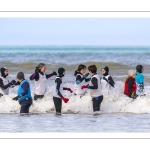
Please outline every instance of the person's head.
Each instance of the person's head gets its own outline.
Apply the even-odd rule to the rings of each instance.
[[[144,67],[141,65],[137,65],[136,67],[136,71],[140,73],[143,73],[144,71]]]
[[[37,67],[38,67],[39,71],[44,73],[46,70],[46,65],[43,63],[39,63]]]
[[[129,70],[128,72],[128,76],[134,78],[136,77],[136,71],[134,70]]]
[[[102,74],[105,76],[107,76],[109,73],[109,68],[107,66],[103,66],[101,70]]]
[[[58,76],[61,77],[65,76],[65,69],[62,67],[61,66],[58,70]]]
[[[5,78],[7,75],[8,77],[8,69],[6,67],[2,67],[1,70],[1,76]]]
[[[18,72],[17,76],[17,80],[20,82],[25,79],[24,74],[23,72]]]
[[[85,74],[86,72],[86,66],[82,64],[81,63],[78,67],[78,70],[77,68],[76,72],[80,72],[81,74]]]
[[[97,72],[97,67],[95,65],[91,65],[88,67],[89,73],[90,77],[91,76]]]

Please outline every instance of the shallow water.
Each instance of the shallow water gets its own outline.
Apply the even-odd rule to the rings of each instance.
[[[53,114],[33,114],[21,116],[18,114],[0,114],[0,132],[16,132],[38,132],[42,133],[47,132],[77,132],[75,133],[84,132],[150,132],[149,124],[150,124],[149,114],[135,114],[117,113],[113,113],[111,114],[103,114],[96,116],[91,115],[71,114],[62,114],[61,116],[57,116]]]
[[[33,73],[37,64],[41,62],[45,63],[47,68],[46,73],[51,73],[56,70],[61,66],[66,69],[66,74],[63,80],[66,87],[74,88],[75,77],[74,76],[74,72],[77,68],[79,64],[83,63],[87,66],[94,64],[97,66],[99,76],[101,76],[101,67],[105,65],[109,66],[110,70],[110,74],[113,78],[115,82],[115,89],[113,89],[109,95],[104,94],[104,99],[101,105],[101,110],[102,114],[98,116],[92,116],[92,102],[88,92],[81,99],[65,91],[64,95],[70,99],[67,104],[62,103],[62,116],[55,116],[54,114],[55,110],[52,98],[52,92],[54,85],[55,76],[47,80],[48,90],[43,99],[44,100],[34,101],[32,106],[30,108],[30,113],[33,115],[20,116],[19,113],[20,106],[17,101],[12,101],[12,98],[16,96],[18,86],[10,90],[10,95],[0,98],[0,132],[149,132],[150,130],[149,126],[150,122],[149,118],[150,110],[150,78],[149,71],[150,61],[149,57],[150,53],[150,47],[85,47],[73,47],[75,46],[69,47],[40,47],[36,46],[30,47],[26,46],[18,47],[4,47],[0,46],[0,63],[1,67],[6,66],[9,70],[9,79],[16,79],[16,73],[19,71],[23,71],[27,80],[29,80],[29,76]],[[147,96],[138,98],[132,102],[132,100],[123,94],[123,82],[127,75],[128,70],[133,69],[139,64],[144,65],[145,89]],[[29,81],[31,86],[32,96],[34,95],[34,81]]]

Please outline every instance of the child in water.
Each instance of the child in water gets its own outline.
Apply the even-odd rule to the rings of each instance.
[[[35,73],[34,74],[30,76],[30,80],[35,80],[35,91],[34,100],[40,99],[44,97],[44,93],[45,94],[47,89],[46,82],[47,79],[55,75],[57,75],[57,73],[55,71],[51,74],[47,74],[45,73],[46,69],[46,67],[44,63],[40,63],[40,65],[39,63],[35,70]]]
[[[63,68],[59,68],[58,70],[58,74],[55,80],[55,84],[56,84],[53,95],[53,99],[56,112],[56,115],[61,115],[62,99],[66,104],[69,100],[69,99],[64,97],[63,94],[63,90],[68,90],[71,94],[73,91],[69,88],[63,87],[63,84],[62,77],[64,77],[65,73],[65,69]]]
[[[138,95],[136,93],[136,80],[135,82],[136,75],[136,71],[134,70],[129,70],[128,72],[128,76],[125,80],[124,85],[124,94],[134,99],[136,99]]]
[[[9,93],[9,88],[16,84],[16,81],[14,80],[13,79],[10,83],[9,80],[7,77],[8,75],[8,69],[6,67],[2,67],[1,70],[0,85],[0,97],[4,95],[8,95]]]
[[[19,85],[17,96],[12,99],[17,101],[18,99],[18,101],[21,106],[20,111],[20,113],[29,113],[29,107],[30,107],[32,103],[32,99],[31,94],[30,86],[29,82],[25,79],[24,74],[23,72],[19,72],[17,75],[17,77]]]
[[[87,85],[83,85],[81,88],[83,89],[88,88],[90,92],[91,98],[92,96],[93,105],[93,109],[94,115],[99,114],[100,112],[100,107],[101,103],[103,100],[103,96],[101,90],[100,79],[97,73],[97,67],[94,65],[92,65],[88,67],[89,73],[89,74],[91,77],[90,83]]]
[[[144,94],[144,77],[142,73],[144,72],[144,67],[141,65],[137,65],[136,70],[136,83],[137,87],[136,94],[139,96],[144,96],[147,94]]]
[[[103,66],[101,70],[102,71],[102,75],[103,75],[100,80],[102,89],[103,92],[107,91],[105,92],[110,92],[108,91],[112,88],[110,87],[114,87],[115,84],[112,78],[109,74],[109,68],[107,66]]]
[[[75,95],[79,95],[81,97],[85,94],[86,90],[87,89],[81,89],[81,86],[86,84],[86,82],[90,81],[90,78],[86,78],[89,74],[90,73],[86,73],[86,66],[82,64],[81,64],[77,67],[79,68],[75,71],[74,75],[76,76],[75,89],[74,91]]]

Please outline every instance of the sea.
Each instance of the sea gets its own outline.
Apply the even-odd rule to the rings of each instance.
[[[71,94],[64,90],[64,96],[69,98],[69,103],[62,103],[62,115],[60,116],[55,115],[55,110],[52,96],[55,85],[55,76],[49,78],[46,82],[48,89],[43,99],[34,101],[30,109],[30,113],[26,115],[20,115],[19,110],[20,110],[20,106],[18,102],[11,99],[16,96],[18,87],[10,88],[10,93],[7,97],[6,95],[0,98],[0,132],[15,133],[22,132],[27,133],[38,132],[42,133],[57,132],[78,132],[76,133],[85,132],[115,132],[150,132],[150,127],[149,129],[150,121],[150,76],[150,47],[142,46],[0,46],[0,67],[7,67],[9,71],[9,75],[8,77],[11,82],[12,79],[17,80],[16,76],[19,71],[24,72],[25,78],[29,81],[33,97],[34,93],[34,81],[30,81],[29,78],[35,71],[35,67],[40,63],[46,63],[46,73],[48,74],[58,70],[59,67],[64,67],[66,71],[66,75],[63,78],[64,85],[74,90],[75,78],[74,73],[77,69],[79,64],[84,64],[87,66],[95,64],[97,67],[97,72],[100,78],[102,76],[101,69],[104,65],[109,67],[109,73],[115,81],[115,88],[113,88],[109,94],[104,93],[104,98],[101,104],[101,114],[97,116],[93,115],[92,102],[89,91],[81,98],[73,93]],[[144,70],[145,84],[144,82],[146,96],[140,97],[134,100],[128,97],[123,94],[124,82],[128,74],[128,70],[135,70],[137,65],[141,64],[144,66]]]

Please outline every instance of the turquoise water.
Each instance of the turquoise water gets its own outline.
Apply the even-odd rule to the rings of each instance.
[[[115,52],[120,53],[150,53],[150,47],[145,47],[127,46],[122,47],[118,46],[114,47],[98,46],[0,46],[0,53],[59,53],[57,52],[62,53],[117,53]]]

